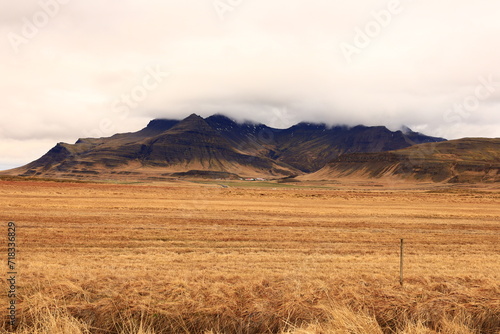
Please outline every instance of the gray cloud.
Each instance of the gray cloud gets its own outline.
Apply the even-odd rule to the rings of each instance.
[[[260,121],[276,127],[285,127],[302,120],[346,124],[386,125],[394,129],[404,124],[428,134],[456,138],[471,136],[500,137],[500,74],[498,37],[500,26],[497,16],[500,5],[490,0],[468,1],[463,0],[419,1],[404,0],[374,1],[281,0],[203,1],[122,1],[32,0],[19,2],[5,2],[0,5],[0,46],[4,51],[0,56],[2,98],[0,108],[3,115],[0,127],[0,166],[12,166],[26,163],[46,152],[48,144],[63,141],[73,142],[80,137],[138,130],[154,117],[181,118],[193,112],[206,116],[220,111],[239,120]],[[152,67],[170,74],[156,83],[147,76]],[[223,2],[230,8],[222,13],[212,5]],[[491,81],[487,87],[478,89],[485,79]],[[355,52],[346,57],[345,45]]]

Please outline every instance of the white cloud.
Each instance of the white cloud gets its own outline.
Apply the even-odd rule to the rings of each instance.
[[[193,112],[206,116],[221,111],[239,120],[248,119],[282,127],[302,120],[332,123],[398,126],[404,124],[423,130],[427,134],[456,138],[470,136],[500,137],[500,122],[498,110],[500,105],[500,47],[497,41],[500,31],[499,4],[489,0],[467,1],[442,0],[438,2],[399,0],[400,11],[352,57],[352,63],[347,62],[340,47],[341,43],[355,43],[357,31],[375,23],[374,12],[380,14],[390,6],[391,1],[283,0],[243,0],[221,20],[211,1],[168,1],[152,0],[145,3],[137,0],[85,1],[52,0],[61,4],[56,13],[15,51],[7,37],[16,34],[22,37],[26,22],[36,24],[35,17],[42,9],[39,1],[3,2],[0,6],[0,46],[4,51],[0,56],[2,98],[0,108],[3,117],[0,126],[0,164],[26,163],[33,159],[33,140],[46,142],[73,141],[100,128],[103,120],[110,122],[114,131],[131,131],[140,129],[153,117],[181,118]],[[142,83],[148,66],[160,66],[171,74],[125,115],[117,113],[113,103]],[[447,117],[447,111],[474,94],[479,78],[493,76],[495,91],[466,117]]]

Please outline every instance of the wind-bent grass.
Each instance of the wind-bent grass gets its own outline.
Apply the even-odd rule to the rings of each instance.
[[[137,186],[128,185],[12,182],[0,182],[0,197],[5,216],[18,223],[18,333],[49,334],[69,333],[116,334],[147,333],[276,333],[280,334],[361,333],[480,333],[497,334],[500,330],[500,195],[496,192],[446,192],[367,190],[271,189],[214,188],[193,185]],[[406,239],[405,285],[399,286],[399,238]],[[0,298],[1,305],[8,305],[5,293]],[[2,328],[9,329],[5,319]],[[7,283],[0,283],[5,292]]]

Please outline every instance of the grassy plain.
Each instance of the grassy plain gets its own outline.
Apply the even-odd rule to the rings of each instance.
[[[224,189],[216,184],[172,183],[122,185],[110,184],[0,181],[1,218],[5,231],[1,251],[6,254],[7,220],[17,223],[18,273],[18,333],[76,334],[81,333],[288,333],[292,334],[347,333],[500,333],[500,192],[496,190],[402,185],[389,187],[368,185],[317,185],[313,187],[248,186],[235,183]],[[399,238],[405,238],[405,279],[403,288],[399,283]],[[6,318],[7,296],[3,292],[0,297],[4,331],[9,329]],[[8,290],[6,280],[2,279],[2,291]]]

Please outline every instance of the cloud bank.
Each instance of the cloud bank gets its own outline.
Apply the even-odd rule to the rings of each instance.
[[[325,122],[329,124],[407,126],[427,134],[451,139],[471,136],[500,137],[500,46],[498,42],[500,5],[490,0],[469,1],[361,0],[351,3],[334,0],[218,0],[196,1],[152,0],[145,2],[134,0],[87,1],[67,0],[27,0],[20,2],[5,2],[0,5],[1,80],[0,169],[24,164],[39,157],[59,141],[74,142],[80,137],[103,136],[140,129],[152,118],[182,118],[194,112],[203,116],[221,112],[238,120],[256,121],[283,128],[300,121]]]

